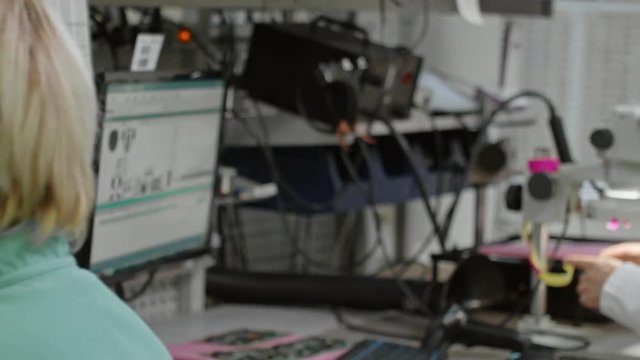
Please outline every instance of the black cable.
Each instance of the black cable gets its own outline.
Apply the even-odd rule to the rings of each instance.
[[[442,203],[441,195],[443,191],[444,180],[444,176],[445,158],[443,150],[444,146],[444,140],[435,118],[427,114],[431,121],[432,133],[434,137],[434,142],[435,148],[434,150],[435,160],[433,165],[436,170],[436,191],[437,197],[435,206],[435,210],[436,214],[439,214]]]
[[[389,120],[383,118],[381,120],[397,143],[409,164],[410,169],[413,175],[421,197],[425,206],[427,213],[435,232],[442,251],[446,251],[446,236],[441,226],[438,221],[437,216],[430,202],[430,195],[427,187],[426,182],[414,157],[407,139],[396,130]]]
[[[257,104],[254,103],[263,134],[264,140],[257,136],[251,129],[246,122],[244,118],[236,116],[236,118],[245,128],[249,134],[253,137],[257,144],[263,151],[266,160],[272,177],[280,189],[285,189],[287,196],[296,196],[297,193],[291,188],[287,189],[288,185],[283,179],[276,165],[272,148],[268,145],[270,141],[265,120]],[[283,197],[283,193],[279,192],[276,198],[276,204],[280,220],[286,235],[289,238],[293,251],[305,261],[314,267],[319,269],[333,271],[330,266],[321,261],[315,259],[305,251],[299,247],[296,241],[295,236],[292,232],[290,226],[286,213],[286,209]],[[312,206],[317,208],[315,204],[307,204]]]
[[[119,61],[117,45],[110,31],[108,30],[107,23],[104,19],[98,19],[98,14],[104,18],[105,14],[100,11],[95,7],[90,7],[90,20],[95,24],[97,28],[97,35],[103,37],[108,47],[111,58],[113,70],[120,70],[120,61]]]
[[[292,247],[292,252],[299,254],[307,261],[308,261],[317,267],[326,268],[327,265],[313,259],[301,249],[297,245],[295,237],[290,228],[289,221],[286,217],[286,212],[282,197],[283,194],[279,192],[278,196],[276,196],[276,204],[278,208],[279,217],[286,235],[289,239]],[[269,154],[269,149],[263,142],[258,135],[254,133],[252,129],[246,123],[244,118],[236,116],[235,118],[243,125],[245,129],[263,151],[265,158],[269,164],[269,168],[272,176],[278,185],[279,190],[283,188],[281,183],[275,180],[279,178],[278,171],[276,167],[271,166],[272,158]]]
[[[238,225],[233,221],[229,206],[225,206],[219,209],[219,214],[221,235],[226,246],[228,244],[228,251],[233,257],[234,262],[227,265],[235,265],[242,269],[246,269],[248,262],[247,263],[246,251],[242,250],[241,241],[237,229]]]
[[[370,190],[367,190],[363,184],[362,184],[358,174],[357,168],[348,156],[345,151],[341,150],[340,155],[348,174],[356,186],[360,188],[372,208],[375,205],[371,203],[370,194]],[[382,242],[377,240],[381,233],[379,233],[376,227],[375,232],[376,240],[371,248],[365,251],[362,257],[355,260],[353,265],[355,269],[359,268],[365,264],[384,246]],[[376,210],[372,209],[374,213],[374,217],[379,218]]]
[[[495,121],[496,116],[503,111],[507,110],[510,105],[517,100],[524,98],[532,98],[540,100],[545,104],[549,113],[549,121],[556,146],[559,158],[564,163],[572,162],[572,156],[567,145],[562,122],[556,111],[555,107],[549,98],[543,94],[536,91],[526,90],[512,96],[499,104],[491,113],[481,126],[479,133],[485,135],[488,127]],[[478,140],[482,140],[480,137]]]
[[[600,197],[604,196],[606,191],[605,189],[599,186],[595,180],[589,180],[588,182],[591,187],[597,192]]]
[[[246,236],[244,231],[245,227],[239,207],[235,204],[232,205],[233,211],[233,215],[235,227],[239,240],[240,244],[239,244],[243,261],[243,270],[247,270],[249,265],[248,252],[248,244]]]
[[[358,83],[354,78],[354,72],[345,70],[341,67],[331,68],[331,64],[324,64],[327,68],[323,70],[320,63],[312,62],[307,67],[308,69],[300,72],[295,81],[295,90],[294,100],[297,112],[303,117],[314,130],[323,133],[335,134],[337,126],[341,121],[345,120],[351,124],[355,123],[358,115]],[[306,107],[303,90],[305,85],[308,85],[309,76],[312,78],[314,84],[319,86],[322,90],[322,97],[329,116],[329,124],[321,121],[317,121],[311,117]],[[344,114],[339,114],[330,87],[333,85],[342,85],[346,88],[345,101],[347,107]],[[326,71],[333,71],[332,75],[333,80],[328,82],[324,73]]]
[[[348,188],[346,184],[336,191],[332,198],[326,201],[320,202],[315,202],[307,199],[291,186],[280,171],[275,160],[275,154],[271,146],[269,146],[268,135],[268,127],[264,116],[257,102],[253,99],[251,99],[262,133],[266,136],[267,143],[264,143],[256,133],[251,128],[244,117],[237,112],[234,112],[235,117],[262,150],[264,156],[271,171],[273,180],[277,184],[279,189],[283,191],[287,198],[292,201],[297,205],[306,210],[314,212],[324,212],[333,210],[336,202],[344,193]]]
[[[361,256],[354,261],[353,266],[356,269],[361,267],[365,265],[370,259],[374,257],[377,252],[380,248],[380,243],[376,242],[375,241],[374,245]]]
[[[425,240],[413,255],[413,257],[405,261],[402,265],[397,276],[403,276],[410,268],[410,264],[418,262],[421,256],[429,249],[436,239],[436,235],[433,231]],[[434,284],[438,280],[432,277],[430,285],[425,288],[420,298],[425,304],[431,304],[432,291]],[[455,200],[450,206],[443,223],[448,224],[452,223],[452,219],[455,213],[455,208],[459,205]],[[460,186],[456,194],[456,198],[458,198],[464,189],[464,182],[456,185]]]
[[[437,238],[441,240],[442,251],[445,251],[444,240],[445,238],[441,236],[440,227],[437,217],[430,203],[429,195],[426,188],[426,184],[419,172],[418,167],[412,154],[407,140],[397,132],[394,126],[387,120],[383,118],[382,120],[388,128],[407,158],[421,193],[427,212],[435,230],[436,234],[438,234]],[[374,116],[380,111],[391,89],[387,83],[380,96],[376,110],[373,112]],[[447,219],[452,218],[458,203],[458,200],[463,189],[463,185],[458,192],[450,210],[447,215]],[[349,82],[344,82],[352,91],[356,91],[353,84]],[[357,96],[351,100],[354,101],[353,108],[357,110]],[[361,146],[363,153],[367,152],[366,146]],[[367,158],[365,155],[365,161],[370,161]],[[373,116],[370,120],[370,124],[373,120]],[[381,5],[385,4],[382,0]],[[450,221],[445,224],[448,226]]]
[[[247,247],[247,241],[243,231],[243,228],[237,206],[232,204],[228,206],[227,212],[228,218],[228,224],[230,225],[231,231],[233,235],[233,243],[234,243],[241,269],[246,270],[248,266]]]
[[[418,249],[414,253],[414,254],[402,264],[406,266],[407,264],[415,263],[431,246],[436,238],[436,234],[432,231]],[[445,216],[443,223],[451,223],[453,216],[456,212],[451,210],[458,204],[454,201],[449,207]],[[454,187],[456,185],[461,186],[461,183],[454,183]],[[460,192],[461,191],[457,191],[456,194]]]
[[[444,142],[443,140],[442,133],[438,128],[435,119],[429,116],[431,114],[425,113],[431,120],[435,145],[435,162],[434,166],[439,167],[437,170],[436,185],[436,192],[439,196],[436,200],[435,208],[436,214],[440,215],[440,210],[442,203],[441,195],[442,193],[442,185],[444,185],[444,168],[446,160],[443,153]],[[436,237],[434,232],[432,231],[425,239],[421,245],[417,249],[412,256],[400,263],[399,274],[399,276],[403,276],[409,270],[409,266],[418,262],[420,258],[431,246]],[[443,223],[449,223],[455,212],[450,209],[447,212]],[[465,187],[459,186],[458,187],[455,181],[453,188],[458,188],[457,193],[463,191]],[[457,206],[457,202],[454,201],[450,206]]]
[[[119,282],[114,285],[113,289],[116,295],[122,300],[123,300],[125,296],[124,291],[124,287],[122,282]]]
[[[446,250],[446,237],[442,231],[435,212],[430,202],[430,197],[425,180],[420,173],[419,168],[413,155],[409,143],[405,137],[399,134],[391,122],[383,116],[381,120],[397,143],[409,163],[410,167],[422,198],[429,218],[431,222],[440,244],[443,252]],[[374,119],[379,113],[380,110],[385,103],[391,90],[391,83],[386,83],[384,87],[379,99],[375,110],[369,120],[370,126]],[[385,0],[381,0],[381,6],[384,5]],[[457,205],[457,201],[454,203]]]
[[[538,290],[542,283],[540,279],[537,279],[533,286],[528,295],[519,305],[515,307],[513,311],[506,316],[499,324],[499,326],[505,326],[518,316],[525,312],[527,308],[529,308]],[[561,247],[561,243],[566,239],[570,223],[570,216],[569,205],[567,208],[564,219],[562,231],[560,237],[556,239],[556,243],[553,250],[551,258],[555,259],[557,256]]]
[[[235,249],[231,247],[232,245],[229,238],[229,232],[224,213],[224,209],[220,208],[217,212],[217,218],[218,230],[220,234],[222,243],[221,251],[218,255],[218,261],[219,265],[226,268],[230,268],[232,264],[232,260],[229,256],[233,255],[235,260],[237,260],[236,256]]]
[[[550,120],[558,149],[562,162],[571,161],[571,155],[566,146],[563,151],[563,147],[561,138],[564,136],[563,126],[554,106],[550,100],[544,94],[534,91],[526,90],[512,96],[499,104],[489,115],[483,122],[478,130],[478,135],[471,149],[471,157],[479,150],[485,139],[488,129],[493,123],[498,115],[503,111],[507,110],[510,105],[517,100],[528,97],[540,100],[545,104],[549,112]],[[464,173],[463,187],[469,180],[472,165],[469,161]],[[445,240],[449,234],[451,222],[443,225],[442,233]],[[461,195],[459,192],[454,200],[455,205],[459,200]],[[450,208],[455,212],[455,207]],[[566,138],[564,144],[566,145]]]
[[[305,241],[308,245],[308,249],[311,253],[315,253],[314,244],[315,246],[316,239],[313,222],[314,222],[313,216],[307,215],[305,221],[304,237]],[[309,274],[309,269],[306,263],[303,263],[303,274]],[[329,255],[329,261],[330,259],[331,255]]]
[[[292,247],[292,251],[297,255],[299,255],[302,260],[310,266],[324,271],[333,272],[334,270],[330,265],[322,261],[318,260],[314,258],[303,249],[301,249],[294,234],[292,233],[287,215],[282,202],[282,199],[278,197],[276,200],[278,208],[278,215],[286,235],[288,237]]]
[[[376,235],[376,240],[373,247],[369,250],[365,251],[364,255],[358,259],[354,261],[353,267],[356,269],[368,262],[377,252],[380,248],[386,255],[386,250],[384,247],[384,243],[381,239],[380,218],[374,206],[373,212]],[[350,96],[347,102],[349,109],[347,116],[347,120],[355,121],[358,109],[357,103],[358,99],[355,88],[355,85],[347,80],[343,82],[347,88],[347,92]],[[357,166],[354,165],[351,160],[343,149],[340,149],[340,156],[347,172],[357,187],[365,187],[361,183],[358,173]],[[330,98],[325,98],[326,104],[330,114],[337,116],[336,110],[334,105]],[[299,110],[305,119],[310,119],[307,115],[302,102],[300,101],[301,97],[297,95],[298,106]],[[369,193],[366,189],[362,189],[365,197],[369,198],[372,205],[374,204],[373,193]],[[371,164],[365,154],[365,162],[367,162],[368,168],[372,169]],[[360,152],[364,155],[367,149]],[[325,87],[330,83],[324,82]],[[318,68],[314,71],[320,71]]]
[[[409,266],[418,262],[420,258],[431,246],[434,242],[436,238],[435,232],[432,231],[418,247],[410,257],[398,264],[400,266],[397,270],[396,274],[403,275],[409,270]],[[443,223],[449,223],[452,221],[451,219],[455,212],[450,209],[455,206],[453,202],[447,212]],[[454,183],[454,187],[460,186],[458,183]]]
[[[306,119],[310,126],[317,131],[325,133],[335,133],[335,127],[323,127],[310,117],[307,111],[302,94],[302,88],[305,83],[306,76],[301,74],[311,74],[317,83],[326,89],[329,86],[333,84],[343,84],[347,90],[346,94],[347,98],[347,112],[345,116],[341,116],[337,113],[337,109],[329,91],[323,91],[323,99],[329,114],[337,126],[343,118],[350,122],[355,122],[358,111],[358,101],[357,84],[347,75],[351,74],[344,74],[346,79],[335,80],[334,82],[330,83],[326,81],[318,64],[313,64],[310,68],[309,72],[302,72],[296,81],[296,90],[295,101],[297,110],[304,119]],[[277,168],[273,152],[271,150],[266,153],[271,159],[269,162],[273,165],[273,173],[278,176],[273,179],[283,188],[289,198],[302,207],[311,211],[323,211],[332,210],[336,201],[343,193],[346,189],[346,186],[336,192],[332,198],[328,201],[319,203],[309,201],[295,191],[285,180]],[[252,98],[252,103],[264,134],[267,134],[268,130],[265,119],[256,101]]]
[[[315,73],[317,64],[310,67],[310,71],[301,71],[295,82],[295,89],[294,100],[297,112],[302,116],[313,129],[321,133],[335,134],[335,125],[334,127],[322,122],[311,118],[306,108],[304,101],[304,86],[308,84],[306,80],[310,77],[316,81],[320,77]],[[322,93],[324,102],[330,114],[335,114],[335,107],[331,98],[329,91],[323,91]],[[334,119],[337,124],[338,119]]]
[[[434,152],[435,156],[435,162],[434,167],[437,167],[436,174],[436,191],[437,197],[435,207],[435,211],[439,216],[442,203],[442,196],[444,181],[444,173],[445,159],[443,151],[444,143],[441,131],[439,129],[435,119],[425,112],[427,116],[431,119],[432,131],[434,136],[435,150]],[[435,238],[435,233],[431,232],[425,239],[423,243],[413,255],[403,263],[404,269],[400,269],[403,276],[408,269],[408,265],[417,262],[424,252],[425,252],[429,249]],[[454,213],[449,211],[446,213]]]
[[[445,216],[445,221],[443,224],[443,229],[445,240],[448,238],[453,220],[461,198],[467,183],[467,177],[464,175],[462,175],[460,181],[458,190],[455,192],[454,199],[452,203],[449,208],[448,212]],[[467,165],[470,166],[470,164]]]
[[[469,127],[464,121],[461,116],[457,115],[453,117],[455,120],[460,126],[467,134],[471,132],[470,128]]]
[[[275,155],[272,148],[265,143],[254,131],[243,116],[234,111],[234,118],[241,124],[244,129],[254,141],[261,150],[266,161],[273,180],[281,191],[287,196],[287,198],[306,210],[313,211],[325,211],[330,209],[333,205],[338,195],[330,200],[325,202],[313,202],[306,199],[295,190],[287,181],[280,171],[275,160]],[[257,117],[260,122],[264,122],[264,118],[260,112]],[[261,124],[262,131],[264,132],[264,126]],[[341,191],[337,192],[341,195]]]
[[[155,279],[157,273],[157,269],[154,269],[149,271],[148,276],[144,283],[143,284],[137,291],[132,294],[134,295],[126,296],[125,296],[123,291],[123,293],[122,300],[126,302],[131,302],[136,300],[146,293],[146,292],[150,287],[153,283]]]
[[[389,254],[382,238],[381,220],[380,215],[375,206],[375,181],[371,178],[369,189],[364,185],[357,171],[357,169],[347,156],[343,156],[348,173],[361,191],[369,203],[373,217],[374,225],[374,231],[375,243],[377,243],[383,257],[383,260],[387,266],[391,266],[391,258]],[[414,294],[410,288],[401,277],[395,276],[394,279],[397,283],[401,291],[406,295],[408,299],[412,301],[414,306],[425,313],[429,312],[425,305],[421,303],[420,298]],[[358,140],[357,143],[364,156],[366,162],[369,169],[373,169],[372,158],[366,144]]]
[[[541,281],[538,279],[534,284],[526,298],[525,298],[515,307],[513,311],[506,316],[498,325],[502,327],[506,326],[517,317],[524,313],[530,306],[532,301],[541,285]]]
[[[222,67],[230,74],[234,74],[235,67],[237,59],[237,49],[236,38],[235,23],[227,18],[223,10],[218,10],[217,12],[221,20],[222,25],[222,29],[224,29],[223,34],[220,38],[222,42],[223,48],[223,58]]]
[[[232,267],[238,259],[238,253],[234,242],[231,237],[232,237],[227,221],[226,208],[219,208],[219,227],[221,238],[225,245],[227,251],[225,254],[225,258],[229,261],[226,261],[226,267]],[[232,255],[233,261],[231,258]]]
[[[292,249],[290,256],[290,262],[289,267],[291,272],[299,272],[300,268],[299,264],[300,252],[296,250],[300,249],[306,252],[301,245],[302,238],[301,233],[301,219],[299,215],[294,215],[292,235],[292,239],[295,239],[295,243]]]
[[[265,151],[265,155],[272,174],[273,179],[279,187],[283,190],[287,197],[301,207],[310,211],[321,212],[332,210],[337,199],[342,195],[346,188],[341,189],[336,192],[332,198],[324,202],[313,202],[305,198],[296,191],[285,179],[282,175],[277,165],[275,158],[275,154],[270,144],[268,127],[265,119],[259,106],[255,100],[252,101],[264,139],[263,148]]]

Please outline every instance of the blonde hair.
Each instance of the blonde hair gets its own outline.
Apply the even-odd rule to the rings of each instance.
[[[96,96],[89,67],[58,15],[41,0],[0,0],[0,228],[35,220],[44,235],[56,229],[75,231],[82,230],[92,206],[94,181],[91,166],[96,111]]]

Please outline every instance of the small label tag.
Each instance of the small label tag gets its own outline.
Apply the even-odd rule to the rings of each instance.
[[[162,49],[165,37],[163,34],[156,34],[142,33],[137,36],[131,67],[131,71],[136,72],[155,71],[157,67],[159,59]]]

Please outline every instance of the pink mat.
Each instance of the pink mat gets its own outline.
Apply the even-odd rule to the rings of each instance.
[[[556,241],[551,241],[548,251],[548,256],[552,257],[556,260],[561,260],[570,255],[580,255],[595,256],[599,255],[601,251],[611,245],[610,243],[598,242],[582,242],[565,240],[561,243],[559,251],[554,254]],[[480,253],[487,256],[494,257],[512,258],[525,260],[529,258],[530,254],[529,248],[519,241],[512,241],[514,242],[488,245],[481,247]]]
[[[289,335],[280,338],[258,343],[252,344],[248,346],[234,346],[221,344],[203,343],[198,342],[178,344],[168,346],[170,352],[174,360],[214,360],[216,359],[206,355],[207,354],[225,352],[231,352],[247,350],[255,350],[264,349],[296,342],[304,338],[293,335]],[[337,360],[350,349],[342,349],[335,351],[329,352],[305,359],[306,360]]]

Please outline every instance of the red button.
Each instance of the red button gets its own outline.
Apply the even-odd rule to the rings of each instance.
[[[411,84],[414,80],[414,75],[411,73],[404,73],[401,78],[401,82],[403,85],[407,85]]]

